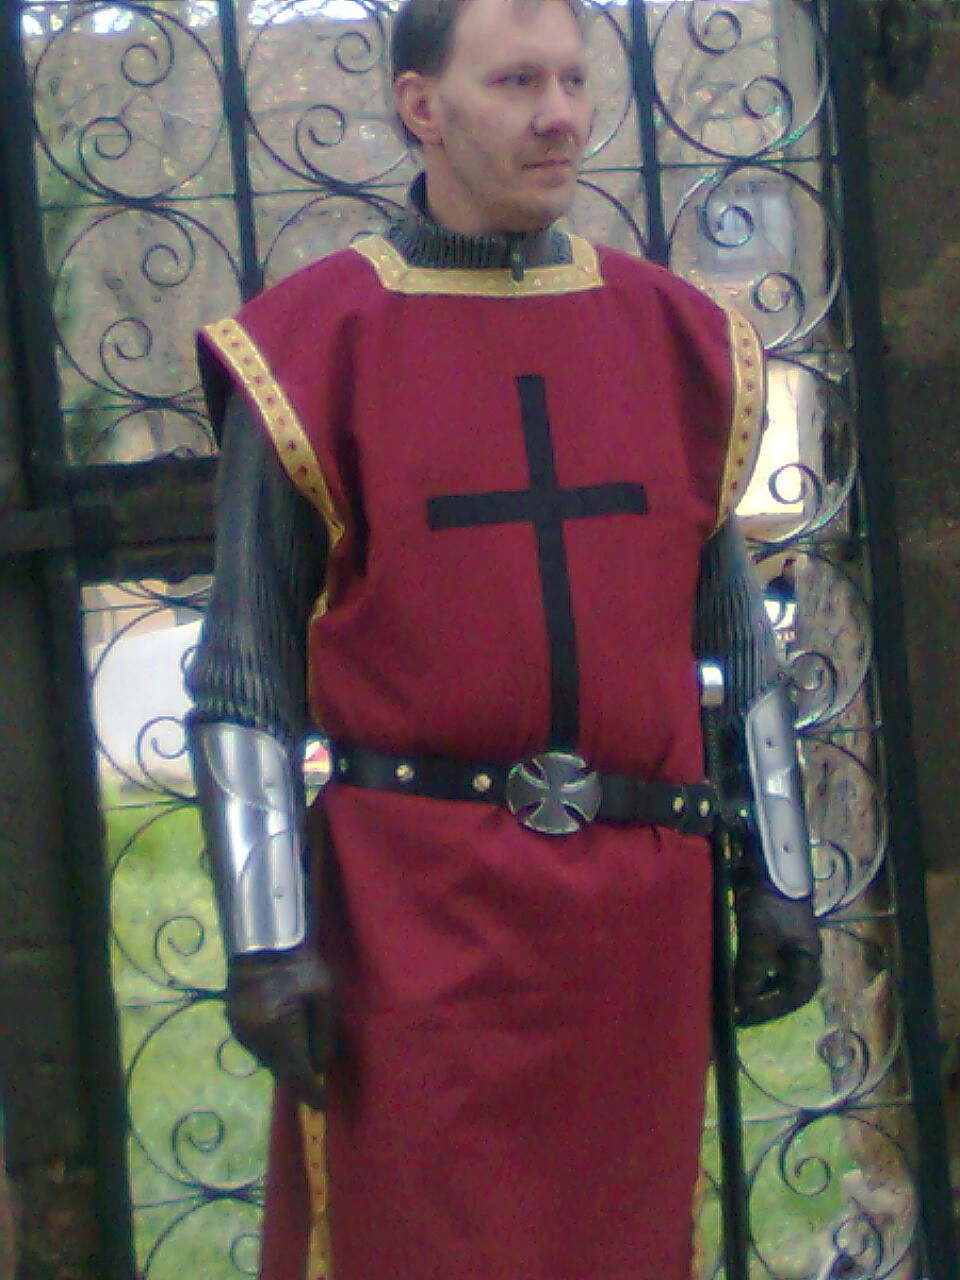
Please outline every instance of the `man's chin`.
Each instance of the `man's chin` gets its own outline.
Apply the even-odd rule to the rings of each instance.
[[[544,226],[549,225],[568,214],[572,205],[574,192],[571,191],[556,199],[545,202],[539,217],[538,226]]]
[[[531,201],[515,211],[513,231],[531,231],[541,229],[550,225],[568,213],[573,202],[574,189],[563,190],[555,190],[536,201]]]

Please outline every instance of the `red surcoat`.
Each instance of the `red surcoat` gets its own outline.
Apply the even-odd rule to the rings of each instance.
[[[701,548],[750,471],[761,410],[759,351],[750,327],[668,273],[628,256],[577,242],[571,265],[531,269],[519,284],[505,271],[417,270],[378,236],[303,270],[206,333],[208,346],[257,411],[292,479],[325,516],[331,546],[326,590],[309,623],[311,712],[330,737],[397,754],[515,762],[561,738],[599,769],[670,781],[698,781],[703,769],[690,623]],[[535,835],[494,805],[450,802],[332,785],[321,800],[330,846],[320,943],[338,978],[344,1049],[332,1076],[324,1146],[335,1280],[686,1280],[690,1272],[691,1215],[708,1048],[710,873],[706,841],[667,830],[595,824],[564,838]],[[275,1114],[263,1263],[264,1280],[316,1280],[325,1264],[306,1270],[319,1184],[302,1171],[317,1159],[281,1096]],[[542,406],[537,425],[523,408],[523,389],[536,385]],[[462,498],[451,521],[436,518],[445,501]],[[609,495],[602,513],[590,507],[596,492]]]

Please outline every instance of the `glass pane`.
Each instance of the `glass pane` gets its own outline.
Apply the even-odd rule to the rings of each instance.
[[[84,594],[86,636],[108,846],[112,930],[111,953],[131,1125],[128,1148],[133,1196],[136,1254],[145,1280],[180,1280],[184,1275],[224,1280],[255,1275],[270,1079],[231,1038],[221,1010],[224,963],[184,740],[183,717],[188,705],[183,686],[184,665],[198,636],[202,581],[172,586],[154,581],[87,587]]]
[[[193,336],[196,327],[238,304],[236,227],[229,153],[224,136],[220,88],[219,33],[209,0],[168,0],[163,5],[38,3],[23,6],[22,29],[36,124],[36,155],[48,269],[51,275],[69,459],[76,463],[132,461],[177,451],[193,454],[210,453],[212,444],[199,399]]]
[[[642,175],[638,113],[633,94],[629,30],[629,9],[621,3],[592,3],[587,6],[587,22],[590,81],[597,108],[577,195],[569,220],[573,230],[589,239],[636,253],[645,253],[646,209]]]

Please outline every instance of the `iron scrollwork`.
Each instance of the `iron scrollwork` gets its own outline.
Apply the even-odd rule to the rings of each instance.
[[[121,1020],[130,1121],[129,1154],[135,1201],[135,1235],[143,1280],[166,1280],[182,1273],[185,1259],[206,1277],[256,1276],[259,1220],[263,1202],[264,1124],[270,1085],[266,1075],[231,1037],[221,1010],[224,963],[187,759],[183,719],[186,699],[181,682],[194,645],[205,593],[203,583],[173,591],[157,583],[87,589],[91,681],[109,845],[114,987]]]
[[[919,1275],[912,1125],[896,985],[899,944],[888,857],[881,724],[873,681],[870,586],[855,429],[856,394],[837,202],[839,177],[828,102],[828,38],[815,5],[799,1],[620,3],[592,4],[592,67],[600,104],[572,220],[575,229],[630,250],[657,254],[674,269],[738,306],[753,320],[771,356],[771,402],[764,473],[745,516],[794,693],[803,754],[828,978],[820,1001],[779,1027],[743,1033],[739,1047],[753,1269],[776,1280],[857,1276],[905,1280]],[[238,305],[251,240],[267,281],[382,224],[401,202],[413,163],[388,117],[384,55],[392,9],[373,0],[293,0],[76,3],[24,4],[24,48],[32,76],[40,174],[72,459],[76,462],[212,451],[193,368],[192,329]],[[116,989],[124,1024],[139,1251],[144,1277],[162,1280],[202,1237],[219,1236],[219,1253],[204,1275],[255,1275],[257,1216],[263,1199],[261,1136],[267,1082],[227,1035],[218,1004],[223,977],[190,782],[183,770],[182,711],[154,708],[131,728],[123,749],[105,732],[100,740],[114,849],[111,867]],[[194,610],[201,597],[143,585],[121,592],[132,621],[98,648],[91,664],[94,701],[126,643],[141,634],[153,614]],[[721,1275],[715,1132],[706,1133],[701,1275]],[[245,101],[229,86],[219,17],[229,5],[237,21],[236,68],[245,80]],[[651,102],[632,93],[646,56]],[[174,1074],[165,1064],[189,1045],[190,1069]],[[644,154],[640,121],[654,126],[656,154]],[[233,185],[241,158],[250,184],[246,197]],[[177,671],[184,647],[162,659]]]
[[[658,10],[652,47],[667,254],[672,267],[739,308],[755,323],[770,356],[767,436],[756,482],[741,508],[781,640],[782,661],[794,688],[814,855],[817,911],[823,926],[825,983],[818,1001],[780,1026],[744,1032],[738,1039],[747,1201],[742,1207],[752,1226],[747,1265],[773,1280],[799,1276],[913,1277],[919,1264],[912,1125],[903,1035],[897,1001],[898,944],[889,862],[878,709],[874,691],[870,583],[855,431],[856,399],[837,201],[839,177],[827,95],[828,38],[814,6],[798,3],[729,4],[679,0]],[[723,1249],[711,1245],[710,1208],[705,1215],[703,1275],[720,1275]],[[707,1140],[707,1202],[719,1184]]]
[[[78,463],[132,461],[172,452],[209,454],[214,446],[201,409],[192,343],[192,331],[206,318],[207,298],[229,307],[236,297],[235,238],[228,204],[219,209],[212,195],[228,182],[216,58],[194,6],[120,2],[115,4],[24,5],[24,48],[31,76],[39,180],[58,339],[68,453]]]

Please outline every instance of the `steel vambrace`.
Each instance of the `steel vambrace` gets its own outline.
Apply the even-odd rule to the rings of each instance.
[[[747,710],[745,721],[745,742],[756,820],[766,872],[775,888],[787,898],[797,900],[809,897],[813,889],[809,845],[791,704],[785,684],[779,683],[758,697]]]
[[[306,934],[306,891],[302,833],[304,802],[288,754],[280,742],[263,731],[228,723],[199,723],[190,727],[190,743],[195,780],[227,957],[255,952],[288,950],[303,942]]]

